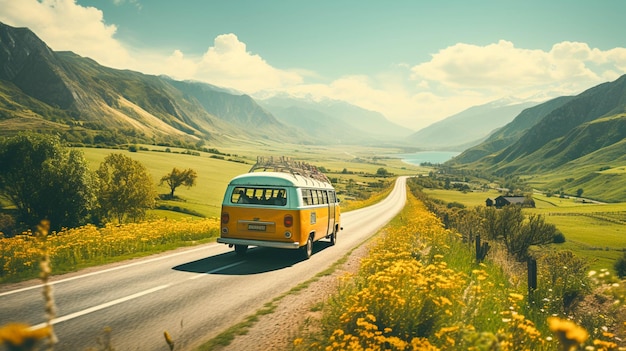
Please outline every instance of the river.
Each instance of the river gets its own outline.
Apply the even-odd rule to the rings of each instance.
[[[402,159],[402,161],[409,164],[418,165],[425,162],[429,162],[435,164],[439,163],[443,163],[447,161],[460,154],[460,152],[456,151],[420,151],[420,152],[400,154],[392,155],[395,157]]]

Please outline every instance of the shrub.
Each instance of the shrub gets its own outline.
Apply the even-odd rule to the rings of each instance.
[[[564,243],[566,240],[564,234],[559,231],[558,231],[554,234],[553,239],[553,243]]]
[[[575,255],[570,251],[564,251],[549,252],[538,260],[539,277],[538,278],[538,292],[546,304],[545,308],[549,313],[565,315],[569,312],[574,303],[585,296],[590,290],[591,285],[588,274],[589,266],[586,260]]]
[[[13,235],[15,228],[16,225],[15,220],[11,215],[3,213],[0,213],[0,237],[4,236],[5,237],[9,237]]]
[[[457,202],[451,202],[447,204],[447,208],[458,208],[462,209],[465,208],[465,205],[461,203]]]
[[[96,172],[100,185],[98,191],[98,202],[100,206],[100,218],[108,220],[116,219],[118,223],[123,223],[125,219],[133,221],[145,218],[146,210],[154,207],[156,201],[157,195],[152,179],[144,165],[139,162],[119,153],[113,153],[106,157]]]
[[[16,136],[0,141],[0,195],[7,199],[10,204],[16,207],[16,221],[24,223],[29,226],[35,226],[43,217],[49,220],[53,230],[63,227],[71,227],[83,224],[87,221],[88,214],[95,204],[95,182],[92,174],[89,170],[87,162],[80,151],[68,148],[63,145],[58,137],[25,133],[21,133]]]

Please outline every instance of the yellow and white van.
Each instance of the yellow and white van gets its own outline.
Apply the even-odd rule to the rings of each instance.
[[[249,246],[268,247],[290,249],[301,249],[305,258],[309,258],[312,253],[313,242],[327,237],[333,246],[337,239],[337,234],[341,228],[340,221],[340,207],[335,190],[330,182],[291,172],[253,172],[237,176],[230,181],[224,196],[221,213],[221,237],[216,241],[233,246],[237,254],[244,254]]]

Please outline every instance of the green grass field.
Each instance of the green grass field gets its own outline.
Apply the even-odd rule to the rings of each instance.
[[[156,184],[175,167],[181,169],[193,168],[198,174],[195,186],[189,188],[182,186],[175,190],[176,200],[159,200],[160,204],[180,208],[209,217],[218,217],[224,192],[230,179],[249,170],[256,161],[257,156],[287,156],[298,161],[304,161],[319,167],[324,167],[330,171],[329,177],[339,179],[342,184],[351,180],[362,183],[375,182],[381,178],[366,177],[365,174],[375,174],[380,167],[395,175],[413,175],[417,173],[424,172],[423,168],[406,164],[398,159],[377,159],[378,155],[394,153],[393,149],[362,148],[356,147],[337,148],[315,146],[259,144],[261,145],[247,145],[219,148],[220,152],[232,155],[224,156],[226,160],[211,158],[214,154],[202,153],[198,156],[184,154],[184,149],[170,148],[170,152],[162,152],[167,148],[149,145],[140,146],[151,151],[141,150],[137,152],[132,152],[122,149],[80,148],[92,169],[97,169],[106,156],[112,153],[121,153],[142,163],[148,170]],[[149,213],[153,216],[175,218],[180,215],[171,211],[155,210]],[[169,188],[165,185],[157,187],[158,194],[169,194]],[[234,159],[245,163],[233,162],[226,159]],[[340,174],[345,169],[352,174]]]
[[[427,195],[437,199],[441,199],[447,203],[456,202],[463,204],[467,207],[484,206],[486,203],[487,197],[493,199],[501,195],[500,193],[494,190],[483,192],[463,192],[456,190],[432,189],[425,189],[422,190]]]
[[[623,255],[622,251],[626,249],[626,203],[596,204],[584,203],[576,198],[563,199],[556,197],[547,197],[540,195],[534,195],[535,202],[537,207],[526,211],[544,215],[547,222],[554,224],[566,236],[566,243],[558,245],[554,243],[553,247],[571,250],[580,256],[589,258],[593,269],[612,269],[614,262]]]
[[[145,151],[131,152],[124,150],[99,149],[95,148],[83,148],[82,150],[92,169],[97,169],[101,162],[111,153],[121,153],[142,163],[152,176],[155,184],[159,183],[160,179],[175,167],[181,169],[193,168],[197,173],[196,185],[190,188],[182,186],[176,189],[175,194],[181,201],[171,200],[161,202],[172,206],[176,206],[200,213],[207,217],[218,217],[223,195],[229,180],[236,175],[247,172],[250,166],[244,164],[210,158],[208,153],[197,156],[185,154]],[[169,187],[165,185],[157,187],[158,194],[169,194]],[[165,216],[165,211],[152,213]]]
[[[590,259],[591,268],[597,270],[605,268],[612,270],[614,262],[623,255],[622,251],[626,249],[626,203],[598,204],[584,203],[578,199],[572,198],[547,197],[536,193],[533,197],[537,208],[524,210],[528,212],[544,215],[547,222],[555,225],[566,237],[566,242],[562,244],[552,244],[549,248],[572,250],[576,255]],[[493,199],[501,194],[495,191],[462,193],[454,190],[440,190],[424,189],[425,193],[430,196],[448,202],[459,202],[468,207],[485,206],[485,201],[488,197]]]

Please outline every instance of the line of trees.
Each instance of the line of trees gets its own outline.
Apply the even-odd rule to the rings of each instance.
[[[533,246],[565,241],[563,234],[552,224],[546,222],[544,216],[536,214],[524,215],[520,206],[514,205],[504,206],[501,210],[493,207],[479,206],[472,208],[466,208],[462,204],[454,203],[446,205],[439,201],[427,197],[419,190],[420,186],[414,178],[409,181],[409,185],[417,196],[424,202],[431,212],[435,213],[442,221],[447,228],[454,229],[463,234],[468,242],[473,242],[478,234],[483,239],[501,242],[512,257],[521,262],[526,260],[530,256],[529,249]]]
[[[32,228],[43,219],[49,220],[53,230],[58,230],[64,227],[74,227],[90,223],[101,224],[113,221],[120,223],[145,219],[146,211],[156,205],[157,191],[150,175],[145,167],[139,162],[120,153],[114,153],[106,157],[95,172],[90,171],[82,152],[63,146],[59,137],[55,136],[29,133],[22,133],[13,137],[0,140],[0,204],[12,209],[13,226],[6,224],[7,215],[3,214],[0,223],[18,232],[28,228]],[[193,181],[183,177],[182,185],[193,185],[195,181],[195,172],[186,170],[188,177],[193,177]],[[177,183],[170,185],[172,195],[175,187]]]

